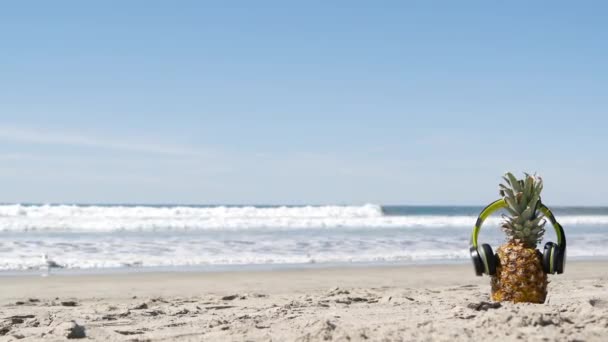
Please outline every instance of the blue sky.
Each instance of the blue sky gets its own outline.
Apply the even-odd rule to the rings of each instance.
[[[0,5],[0,202],[161,203],[320,203],[483,204],[496,198],[499,178],[506,170],[539,172],[546,181],[544,200],[547,204],[608,205],[608,161],[606,157],[608,118],[608,7],[604,2],[526,1],[500,2],[474,1],[304,1],[240,1],[222,2],[192,1],[60,1],[46,2],[20,1]]]

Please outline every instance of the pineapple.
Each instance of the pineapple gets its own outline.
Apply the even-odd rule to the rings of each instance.
[[[548,281],[542,265],[542,254],[536,247],[541,240],[545,231],[544,226],[546,222],[541,212],[537,210],[540,203],[540,194],[543,187],[542,178],[526,174],[524,180],[518,180],[512,173],[506,173],[504,179],[507,184],[500,184],[500,193],[506,201],[508,214],[503,216],[502,230],[507,234],[507,242],[497,249],[498,261],[496,273],[491,279],[492,293],[492,299],[496,301],[503,301],[541,303],[545,302]]]

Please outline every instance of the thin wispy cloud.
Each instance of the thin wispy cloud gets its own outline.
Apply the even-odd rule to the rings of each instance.
[[[57,145],[117,150],[127,152],[156,154],[181,157],[202,157],[211,155],[209,151],[186,146],[177,146],[150,141],[132,140],[117,138],[101,137],[77,134],[73,132],[43,129],[28,127],[5,125],[0,125],[0,141],[28,144]]]

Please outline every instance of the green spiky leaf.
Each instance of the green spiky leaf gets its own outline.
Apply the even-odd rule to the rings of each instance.
[[[508,172],[503,177],[505,184],[499,184],[499,190],[507,205],[505,209],[507,214],[503,216],[503,222],[501,226],[506,235],[511,239],[517,239],[523,242],[530,247],[535,246],[543,238],[545,221],[542,212],[538,211],[538,204],[540,201],[540,194],[543,188],[542,179],[538,176],[525,173],[523,179],[519,180],[512,173]]]
[[[522,190],[522,189],[519,182],[512,173],[509,172],[505,175],[509,178],[510,182],[509,182],[511,186],[515,192],[521,192]]]

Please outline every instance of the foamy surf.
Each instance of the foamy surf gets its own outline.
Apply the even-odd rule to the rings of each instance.
[[[67,205],[0,205],[0,231],[37,231],[60,232],[64,231],[79,232],[208,230],[236,230],[259,229],[280,230],[321,228],[326,229],[373,228],[426,228],[467,227],[472,226],[476,219],[476,215],[425,215],[424,213],[412,215],[386,215],[380,205],[367,204],[360,206],[300,206],[258,207],[250,206],[236,207],[222,206],[208,207],[174,206],[159,207],[155,206],[89,206]],[[608,215],[566,215],[559,218],[561,225],[608,225]],[[501,217],[492,217],[487,220],[487,225],[498,225]]]
[[[471,229],[481,207],[384,207],[372,204],[357,206],[280,206],[270,207],[240,206],[140,206],[64,205],[0,205],[0,270],[25,270],[43,268],[40,255],[46,254],[66,269],[103,269],[114,268],[214,266],[223,265],[300,265],[338,263],[376,263],[446,261],[468,262],[468,246]],[[566,208],[556,210],[556,215],[566,230],[569,257],[608,257],[608,208]],[[505,239],[498,227],[501,219],[496,215],[486,221],[480,239],[497,247]],[[555,240],[554,233],[547,225],[546,240]]]

